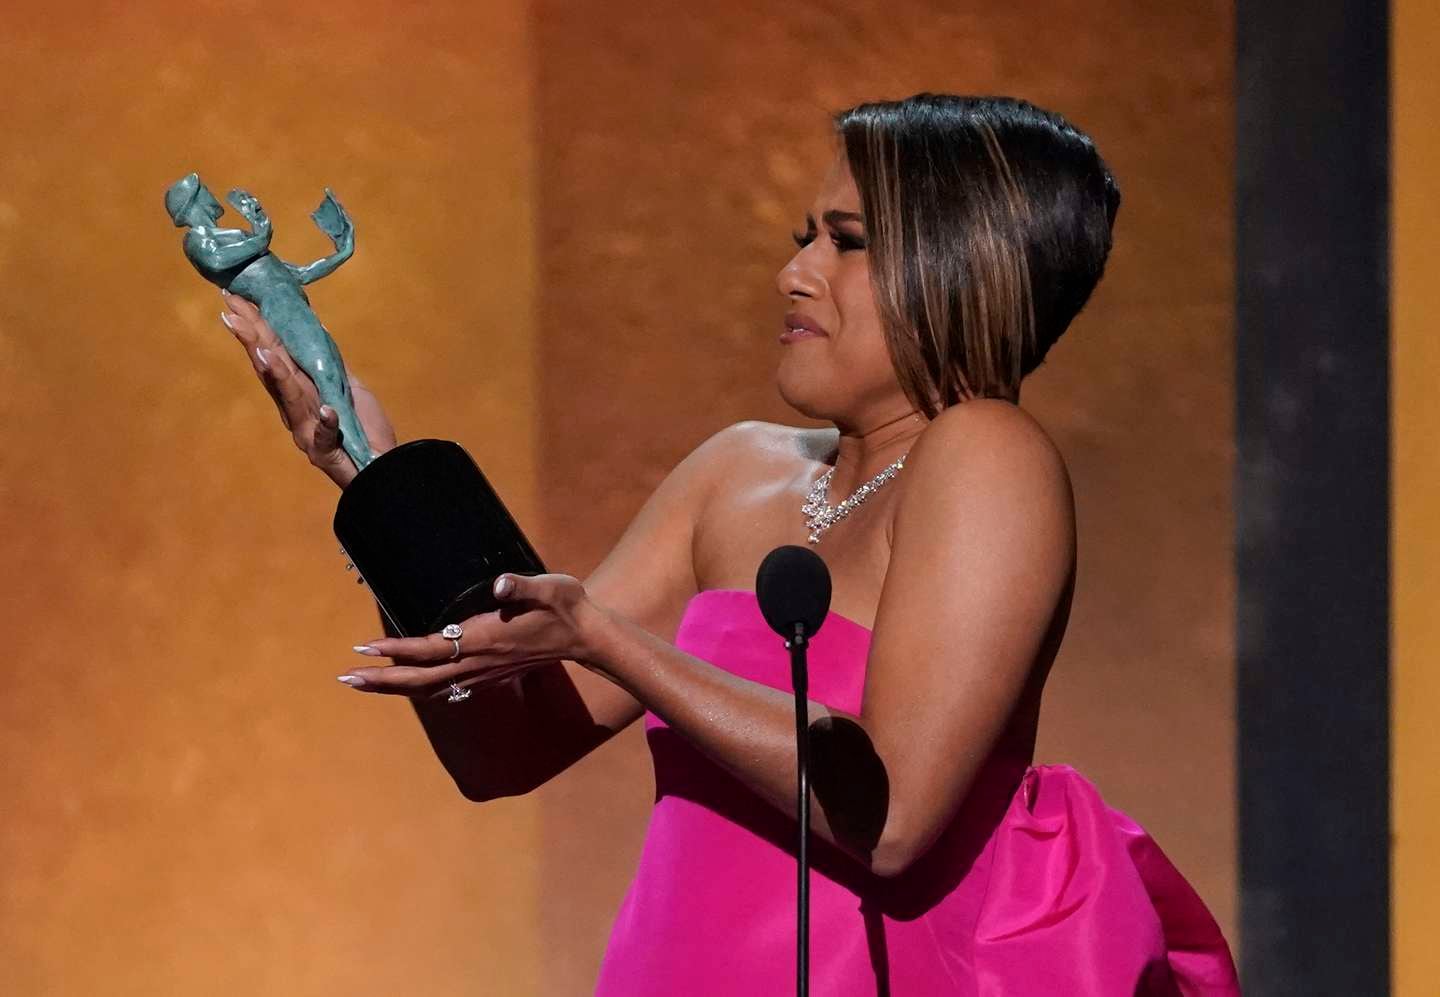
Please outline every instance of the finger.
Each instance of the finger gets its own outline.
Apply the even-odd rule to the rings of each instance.
[[[448,662],[455,658],[455,641],[433,634],[424,637],[408,638],[380,638],[352,648],[356,653],[372,656],[384,657],[411,662]],[[461,645],[461,657],[465,654],[463,639]]]
[[[507,682],[539,666],[535,664],[524,664],[508,666],[487,667],[484,671],[464,677],[454,677],[451,681],[437,683],[434,688],[423,691],[423,695],[431,698],[448,697],[453,691],[452,685],[462,688],[478,687],[483,690],[490,689]]]
[[[453,680],[474,671],[474,665],[461,661],[436,666],[400,665],[355,668],[337,678],[345,684],[367,691],[402,691],[408,693],[427,690],[438,685],[446,685]]]
[[[319,419],[318,394],[311,383],[297,372],[285,354],[258,346],[255,353],[265,369],[263,375],[273,386],[282,408],[282,417],[292,429],[304,426]]]
[[[232,311],[248,321],[253,322],[261,318],[258,308],[249,300],[238,294],[224,290],[222,295],[227,306]]]
[[[255,373],[264,382],[265,366],[261,358],[256,352],[259,345],[252,327],[236,313],[223,311],[220,315],[221,320],[244,351]]]
[[[242,296],[222,291],[226,303],[235,317],[228,317],[222,313],[222,319],[249,348],[248,352],[253,354],[257,345],[266,351],[257,370],[261,373],[265,368],[284,367],[293,377],[303,373],[278,336],[256,307]]]
[[[554,605],[556,577],[549,575],[528,576],[513,574],[501,574],[496,578],[492,588],[495,597],[503,603],[512,604],[530,603],[544,605]]]
[[[340,432],[338,412],[328,405],[322,405],[319,410],[319,419],[316,426],[314,436],[314,446],[317,451],[326,452],[340,449]]]
[[[248,317],[256,335],[257,341],[268,349],[284,352],[288,355],[283,343],[265,318],[256,310],[253,316]]]
[[[269,351],[261,353],[256,330],[250,321],[236,311],[225,311],[220,314],[221,320],[245,352],[248,362],[277,407],[281,418],[287,429],[291,428],[284,406],[273,382],[268,376],[268,367],[273,361],[273,354]]]
[[[237,312],[230,308],[227,300],[225,304],[227,308],[220,313],[220,319],[229,331],[242,341],[253,334],[249,327],[249,323]]]
[[[222,290],[222,297],[229,313],[222,313],[222,321],[253,349],[254,345],[262,345],[268,348],[284,348],[278,338],[255,305],[240,295]]]
[[[287,413],[301,419],[314,417],[319,411],[312,411],[305,405],[306,395],[302,383],[295,377],[289,364],[285,363],[278,352],[259,346],[254,352],[261,367],[263,375],[271,384],[287,409]]]
[[[428,667],[398,666],[371,668],[358,668],[336,677],[338,681],[357,691],[417,697],[432,697],[449,696],[452,686],[489,688],[536,668],[536,664],[517,665],[488,668],[478,673],[473,673],[474,665],[461,662],[450,666]]]
[[[278,336],[257,307],[242,296],[226,291],[222,291],[223,298],[228,308],[239,319],[236,323],[244,330],[251,345],[259,345],[273,351],[284,351],[284,346]]]

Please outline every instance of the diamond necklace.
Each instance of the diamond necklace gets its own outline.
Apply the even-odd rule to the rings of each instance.
[[[828,487],[836,469],[832,466],[814,483],[801,510],[807,518],[806,526],[811,531],[807,541],[813,545],[819,543],[824,532],[847,516],[863,503],[876,491],[893,478],[903,468],[907,453],[903,455],[853,492],[850,496],[835,506],[828,504]]]

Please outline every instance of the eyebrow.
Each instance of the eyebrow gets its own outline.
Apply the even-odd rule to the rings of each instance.
[[[844,222],[855,222],[864,225],[863,215],[857,212],[834,210],[823,212],[822,219],[828,226],[837,227]],[[806,220],[808,225],[813,228],[814,224],[813,216],[807,214]]]

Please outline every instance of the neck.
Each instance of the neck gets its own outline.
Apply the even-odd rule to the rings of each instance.
[[[851,426],[841,427],[837,450],[833,461],[835,469],[829,490],[833,502],[848,495],[908,451],[928,423],[924,415],[913,409],[902,414],[865,427]]]

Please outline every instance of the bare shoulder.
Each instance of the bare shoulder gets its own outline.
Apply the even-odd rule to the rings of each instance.
[[[906,505],[939,506],[959,510],[961,502],[972,515],[978,503],[1001,509],[1008,505],[1015,511],[1039,512],[1045,506],[1062,515],[1074,512],[1071,485],[1063,455],[1040,423],[1021,407],[1001,399],[978,399],[947,408],[928,425],[912,449],[906,463]]]
[[[733,481],[737,477],[748,479],[792,473],[809,462],[822,461],[835,450],[838,430],[804,428],[753,420],[735,423],[716,433],[698,447],[685,462],[696,464],[695,473],[707,475],[723,475]]]
[[[958,472],[966,465],[992,468],[1008,467],[1019,473],[1066,476],[1065,462],[1060,451],[1042,425],[1029,413],[1015,404],[999,399],[978,399],[946,408],[925,428],[907,460],[907,468],[930,467],[951,467]]]

